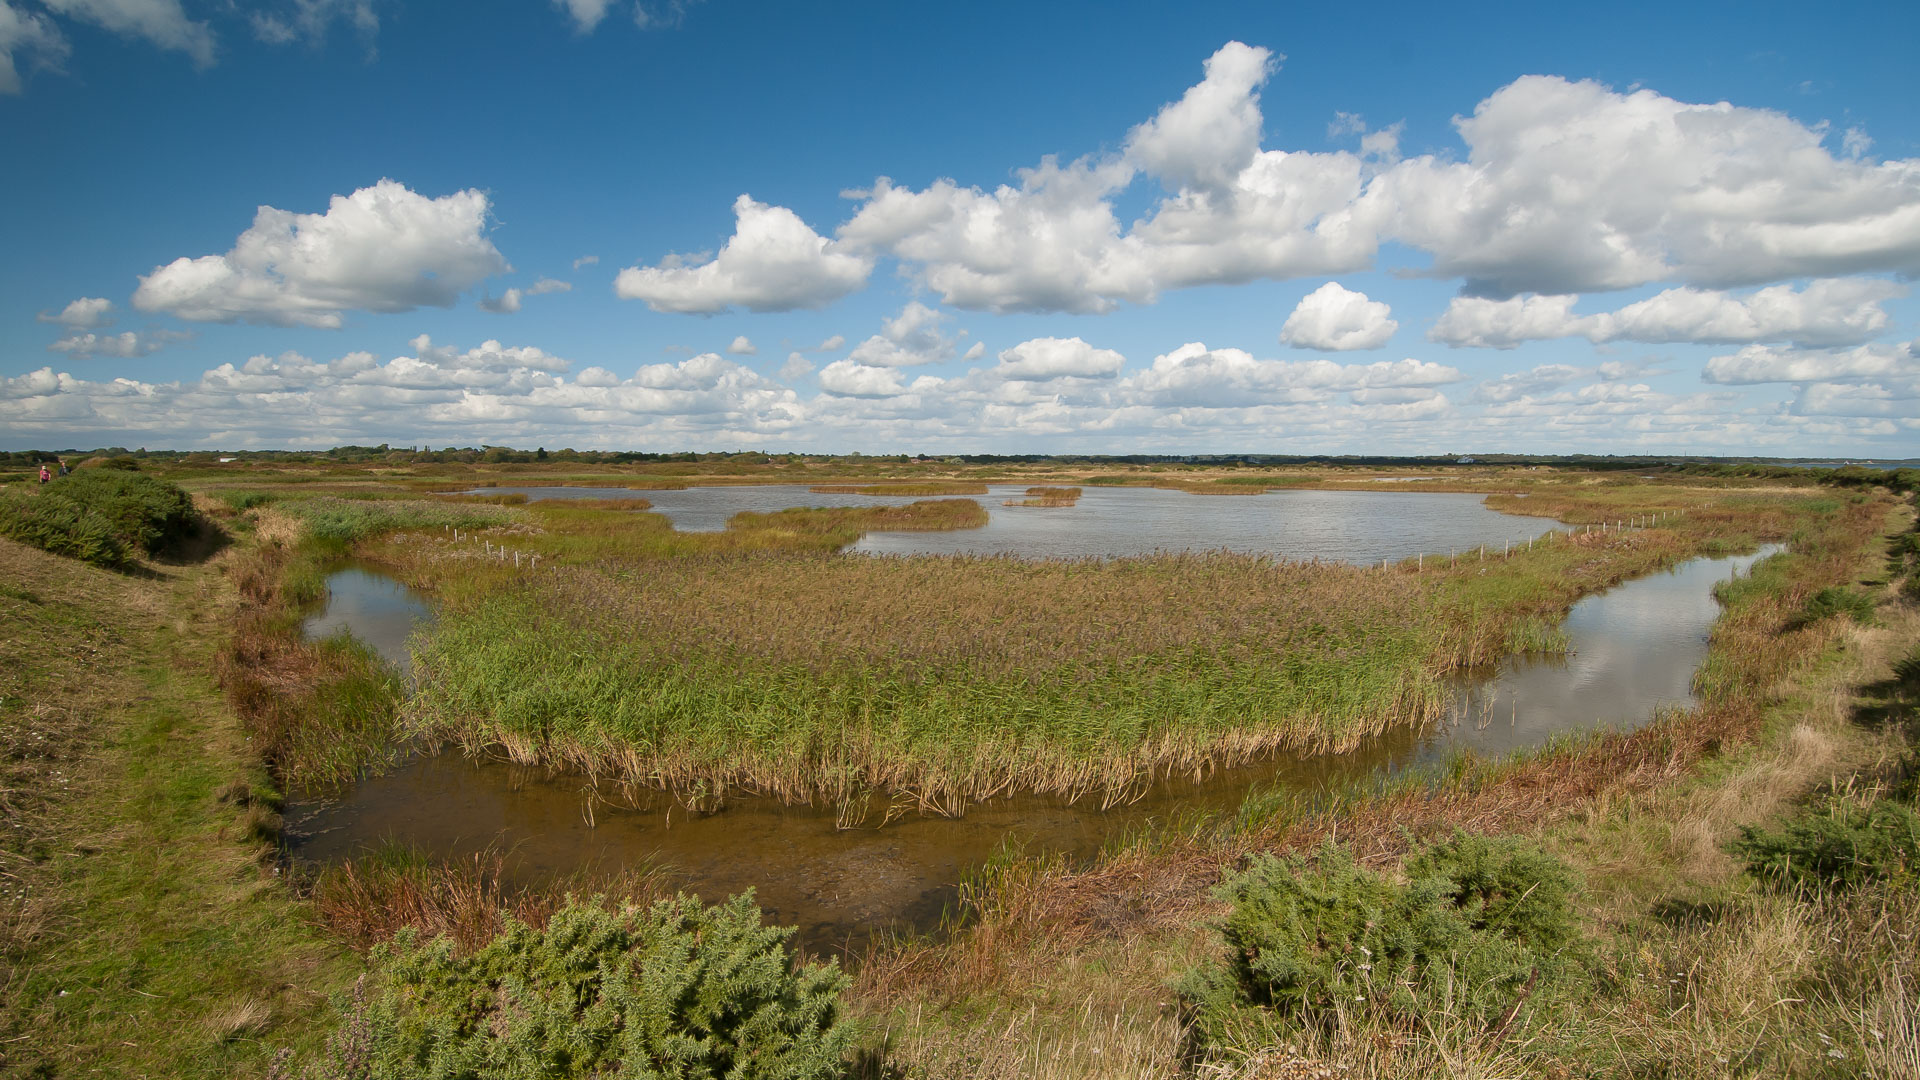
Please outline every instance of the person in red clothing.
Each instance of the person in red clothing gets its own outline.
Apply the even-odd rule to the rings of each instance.
[[[42,463],[39,473],[39,482],[43,485],[51,479],[51,473],[48,465]]]

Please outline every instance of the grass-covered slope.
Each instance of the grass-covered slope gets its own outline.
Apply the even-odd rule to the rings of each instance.
[[[0,539],[0,813],[0,1076],[260,1077],[272,1056],[264,1041],[311,1046],[328,1014],[327,993],[349,982],[344,949],[323,940],[276,868],[268,838],[276,829],[278,797],[240,725],[213,687],[211,664],[230,610],[218,565],[161,566],[151,575],[125,576]]]

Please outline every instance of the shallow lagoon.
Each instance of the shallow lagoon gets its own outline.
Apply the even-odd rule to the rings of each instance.
[[[1366,564],[1525,542],[1556,527],[1550,519],[1503,514],[1486,508],[1480,495],[1414,492],[1278,491],[1247,495],[1198,495],[1176,490],[1130,487],[1088,487],[1075,506],[1048,508],[1005,506],[1004,501],[1025,499],[1026,485],[991,485],[987,495],[970,496],[989,512],[985,527],[947,532],[870,533],[849,549],[868,554],[1009,554],[1027,558],[1111,557],[1183,550],[1219,550]],[[623,488],[505,487],[475,490],[480,494],[524,494],[530,499],[645,497],[681,531],[718,531],[734,513],[775,511],[795,507],[849,507],[906,504],[917,497],[813,493],[804,485],[699,486],[682,490],[631,490]]]

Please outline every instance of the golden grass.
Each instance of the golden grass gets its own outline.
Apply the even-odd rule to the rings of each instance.
[[[1069,507],[1075,505],[1083,493],[1080,487],[1035,486],[1026,489],[1027,498],[1019,500],[1005,500],[1002,505],[1011,506],[1036,507]]]
[[[816,484],[809,487],[809,492],[824,494],[854,494],[874,496],[889,496],[912,497],[987,494],[988,486],[983,483],[964,481],[942,481],[938,482],[906,482],[863,484]]]

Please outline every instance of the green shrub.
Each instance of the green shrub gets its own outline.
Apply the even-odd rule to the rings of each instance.
[[[275,493],[255,490],[230,490],[220,492],[219,497],[224,503],[237,512],[252,509],[275,502],[279,498]]]
[[[1835,586],[1821,589],[1808,601],[1800,620],[1803,624],[1809,624],[1830,617],[1844,615],[1857,623],[1870,624],[1874,619],[1875,602],[1871,596],[1846,586]]]
[[[69,499],[94,509],[112,521],[116,535],[151,554],[189,534],[196,523],[190,495],[176,485],[141,473],[106,470],[82,470],[47,485],[44,495]]]
[[[138,551],[153,553],[188,534],[196,523],[190,496],[176,485],[136,472],[92,468],[61,478],[32,491],[10,492],[0,503],[0,534],[60,555],[110,567],[126,566]]]
[[[1920,863],[1920,817],[1912,808],[1890,799],[1867,804],[1835,799],[1794,816],[1777,832],[1742,825],[1740,836],[1729,846],[1732,853],[1744,860],[1749,873],[1774,886],[1841,892],[1864,883],[1912,872]]]
[[[1361,1011],[1409,1026],[1440,1012],[1480,1028],[1506,1021],[1519,1004],[1573,978],[1580,937],[1570,898],[1577,882],[1565,864],[1519,839],[1460,834],[1408,858],[1404,883],[1358,866],[1344,850],[1328,846],[1312,861],[1261,856],[1222,887],[1233,908],[1221,927],[1230,955],[1226,964],[1191,977],[1184,990],[1195,1003],[1202,1037],[1239,1023],[1234,1013],[1255,1006],[1290,1022],[1322,1023],[1342,1012]]]
[[[783,944],[791,929],[764,926],[750,893],[711,908],[687,896],[614,913],[594,904],[568,903],[540,930],[510,918],[496,939],[469,956],[457,956],[447,938],[421,945],[409,930],[375,953],[376,990],[347,1026],[363,1033],[368,1078],[582,1077],[614,1074],[689,1080],[750,1077],[791,1080],[840,1076],[853,1035],[839,1020],[839,997],[848,982],[835,963],[795,968]]]
[[[123,567],[133,561],[133,552],[114,533],[112,523],[102,515],[79,503],[42,494],[37,496],[9,491],[0,501],[0,534],[51,553],[110,568]]]

